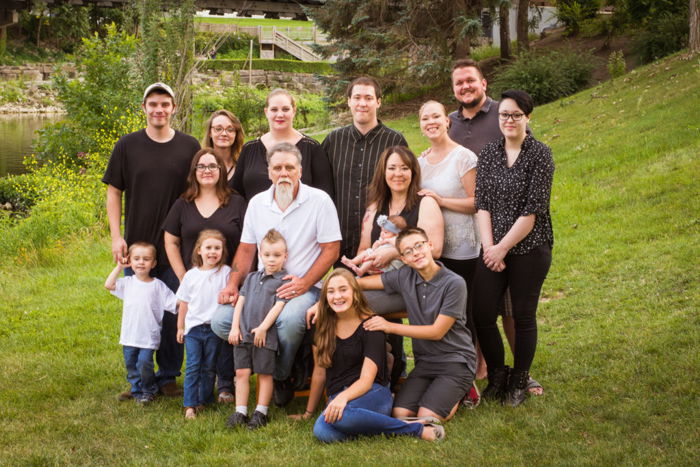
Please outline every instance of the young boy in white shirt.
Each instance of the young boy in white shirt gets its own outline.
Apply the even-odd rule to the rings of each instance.
[[[156,263],[156,248],[150,243],[138,242],[129,246],[127,262],[120,261],[107,278],[104,285],[113,295],[123,300],[123,311],[120,337],[127,373],[127,379],[131,386],[131,395],[137,403],[144,405],[152,402],[158,390],[154,369],[153,354],[159,348],[164,310],[176,314],[176,296],[161,280],[149,276]],[[130,265],[135,275],[118,278],[122,271]],[[128,396],[120,393],[119,400],[128,400]]]

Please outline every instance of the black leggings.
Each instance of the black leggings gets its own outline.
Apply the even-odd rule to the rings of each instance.
[[[520,255],[507,255],[504,260],[506,267],[502,272],[490,271],[480,257],[475,273],[474,318],[481,349],[489,369],[501,368],[505,365],[504,349],[502,339],[497,326],[498,311],[505,289],[510,287],[515,333],[514,368],[529,371],[534,357],[537,341],[537,330],[536,313],[540,292],[551,263],[551,246],[544,244],[526,254]]]
[[[459,275],[465,280],[468,292],[466,314],[467,326],[471,334],[472,340],[475,345],[477,340],[476,332],[473,315],[473,305],[474,281],[476,266],[480,259],[476,258],[464,260],[452,259],[443,257],[439,259],[447,268]]]

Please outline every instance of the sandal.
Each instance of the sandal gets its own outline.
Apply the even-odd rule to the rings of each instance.
[[[435,437],[433,441],[434,442],[438,442],[444,440],[446,433],[445,434],[445,429],[442,425],[438,425],[430,423],[423,426],[425,427],[429,427],[433,429]]]
[[[543,388],[540,383],[539,383],[531,377],[529,377],[526,388],[529,394],[530,394],[534,396],[539,396],[544,394],[544,392]]]
[[[222,403],[226,404],[233,403],[235,400],[235,396],[230,392],[224,391],[218,394],[218,403]]]
[[[196,413],[196,409],[193,407],[187,407],[185,410],[185,419],[188,420],[192,420],[196,419],[197,414]]]
[[[424,422],[423,425],[440,425],[442,422],[438,419],[434,417],[430,416],[425,416],[423,417],[400,417],[397,419],[407,422]]]

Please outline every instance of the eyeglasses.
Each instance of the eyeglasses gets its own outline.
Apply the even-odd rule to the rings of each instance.
[[[415,253],[418,253],[424,250],[428,243],[427,241],[422,241],[415,243],[413,247],[411,247],[404,249],[401,253],[402,256],[407,257],[411,256]]]
[[[219,127],[212,127],[211,129],[214,134],[218,135],[224,132],[224,130],[227,134],[232,135],[236,133],[236,129],[232,127],[225,127],[227,128]]]
[[[510,117],[514,121],[520,121],[524,115],[523,113],[513,113],[501,112],[498,114],[501,121],[507,121]]]
[[[212,172],[216,171],[220,169],[219,165],[215,164],[203,165],[205,164],[197,164],[196,166],[196,170],[202,172],[209,170],[208,171]]]

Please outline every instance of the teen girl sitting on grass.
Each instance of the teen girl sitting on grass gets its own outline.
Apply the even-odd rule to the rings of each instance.
[[[373,315],[352,273],[348,270],[340,268],[334,271],[324,283],[320,296],[314,340],[315,365],[307,408],[302,418],[308,419],[313,413],[322,393],[324,385],[329,398],[328,404],[314,424],[314,434],[320,441],[328,443],[349,440],[359,435],[408,435],[431,441],[442,439],[445,433],[442,426],[433,424],[435,419],[418,420],[409,422],[391,417],[392,399],[389,387],[389,375],[386,363],[385,336],[383,332],[365,330],[361,324]]]
[[[218,293],[226,285],[231,268],[225,264],[226,252],[225,239],[219,231],[210,229],[201,231],[195,244],[192,260],[194,267],[185,274],[177,293],[177,297],[180,302],[177,337],[179,343],[185,343],[186,359],[186,370],[184,384],[185,419],[194,419],[198,410],[213,401],[213,390],[216,373],[216,363],[221,342],[211,329],[210,323],[216,309]]]

